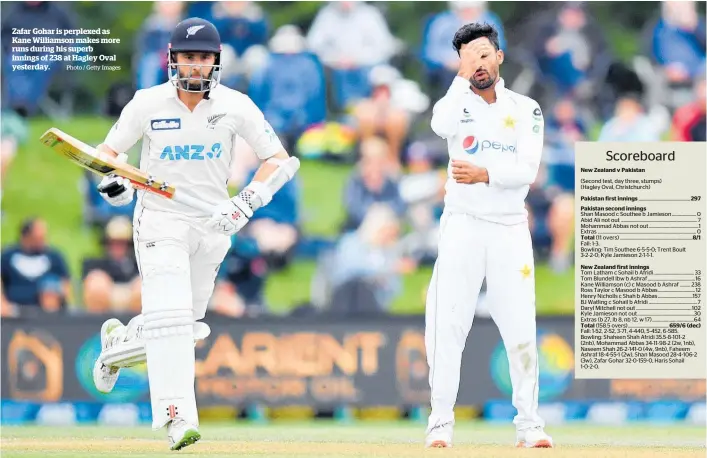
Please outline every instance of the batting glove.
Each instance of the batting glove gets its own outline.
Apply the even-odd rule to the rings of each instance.
[[[125,178],[111,174],[104,177],[98,185],[97,190],[106,201],[113,206],[124,206],[131,203],[134,195],[134,189],[131,183]],[[115,159],[120,162],[126,162],[128,157],[124,152]]]
[[[213,231],[225,235],[232,236],[241,230],[248,222],[253,215],[253,211],[247,203],[237,195],[231,199],[223,202],[217,205],[211,217],[205,225]]]

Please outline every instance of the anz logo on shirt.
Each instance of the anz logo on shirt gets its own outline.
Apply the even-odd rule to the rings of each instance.
[[[222,147],[220,143],[215,143],[208,150],[205,145],[182,145],[166,146],[162,151],[159,159],[172,161],[195,160],[203,160],[218,159],[221,155],[222,151]]]

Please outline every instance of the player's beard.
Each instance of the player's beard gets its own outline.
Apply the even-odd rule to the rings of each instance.
[[[211,82],[209,79],[211,74],[213,73],[213,67],[207,75],[203,75],[199,76],[193,75],[190,77],[199,80],[196,82],[192,82],[183,78],[188,77],[180,75],[181,83],[182,87],[186,90],[199,92],[206,91],[210,88]]]
[[[485,80],[479,81],[473,76],[470,79],[470,83],[475,89],[479,90],[483,90],[487,89],[492,86],[495,82],[497,77],[490,72],[486,72],[487,77]]]
[[[203,82],[193,83],[187,81],[186,88],[187,90],[192,91],[196,91],[196,92],[208,90],[209,86],[209,81],[205,79],[204,78]]]

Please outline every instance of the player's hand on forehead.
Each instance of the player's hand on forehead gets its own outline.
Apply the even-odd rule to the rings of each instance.
[[[461,50],[462,52],[469,53],[480,54],[484,52],[494,52],[495,50],[493,46],[489,40],[485,37],[480,37],[468,43],[462,45]]]
[[[462,45],[460,49],[460,55],[461,61],[460,70],[468,78],[483,65],[484,59],[492,55],[495,51],[495,49],[488,39],[484,37],[482,37]]]

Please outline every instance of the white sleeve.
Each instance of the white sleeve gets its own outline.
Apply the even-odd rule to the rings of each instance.
[[[265,160],[284,150],[279,138],[272,127],[267,121],[262,112],[249,97],[243,96],[242,103],[244,104],[238,130],[238,135],[242,137],[253,150],[260,160]]]
[[[124,153],[134,146],[140,139],[143,135],[142,117],[135,97],[133,97],[123,109],[118,120],[112,127],[103,143],[114,151],[119,154]]]
[[[504,188],[517,188],[529,185],[536,180],[542,157],[544,133],[544,122],[541,110],[537,102],[533,101],[524,107],[519,126],[520,131],[517,141],[517,156],[514,162],[500,164],[487,168],[489,179],[489,186]]]
[[[470,85],[469,81],[459,76],[455,76],[453,81],[445,96],[436,103],[433,108],[433,115],[431,121],[431,128],[438,136],[444,139],[448,139],[454,136],[457,131],[460,113],[459,107],[461,106],[462,96],[465,92],[469,91]]]

